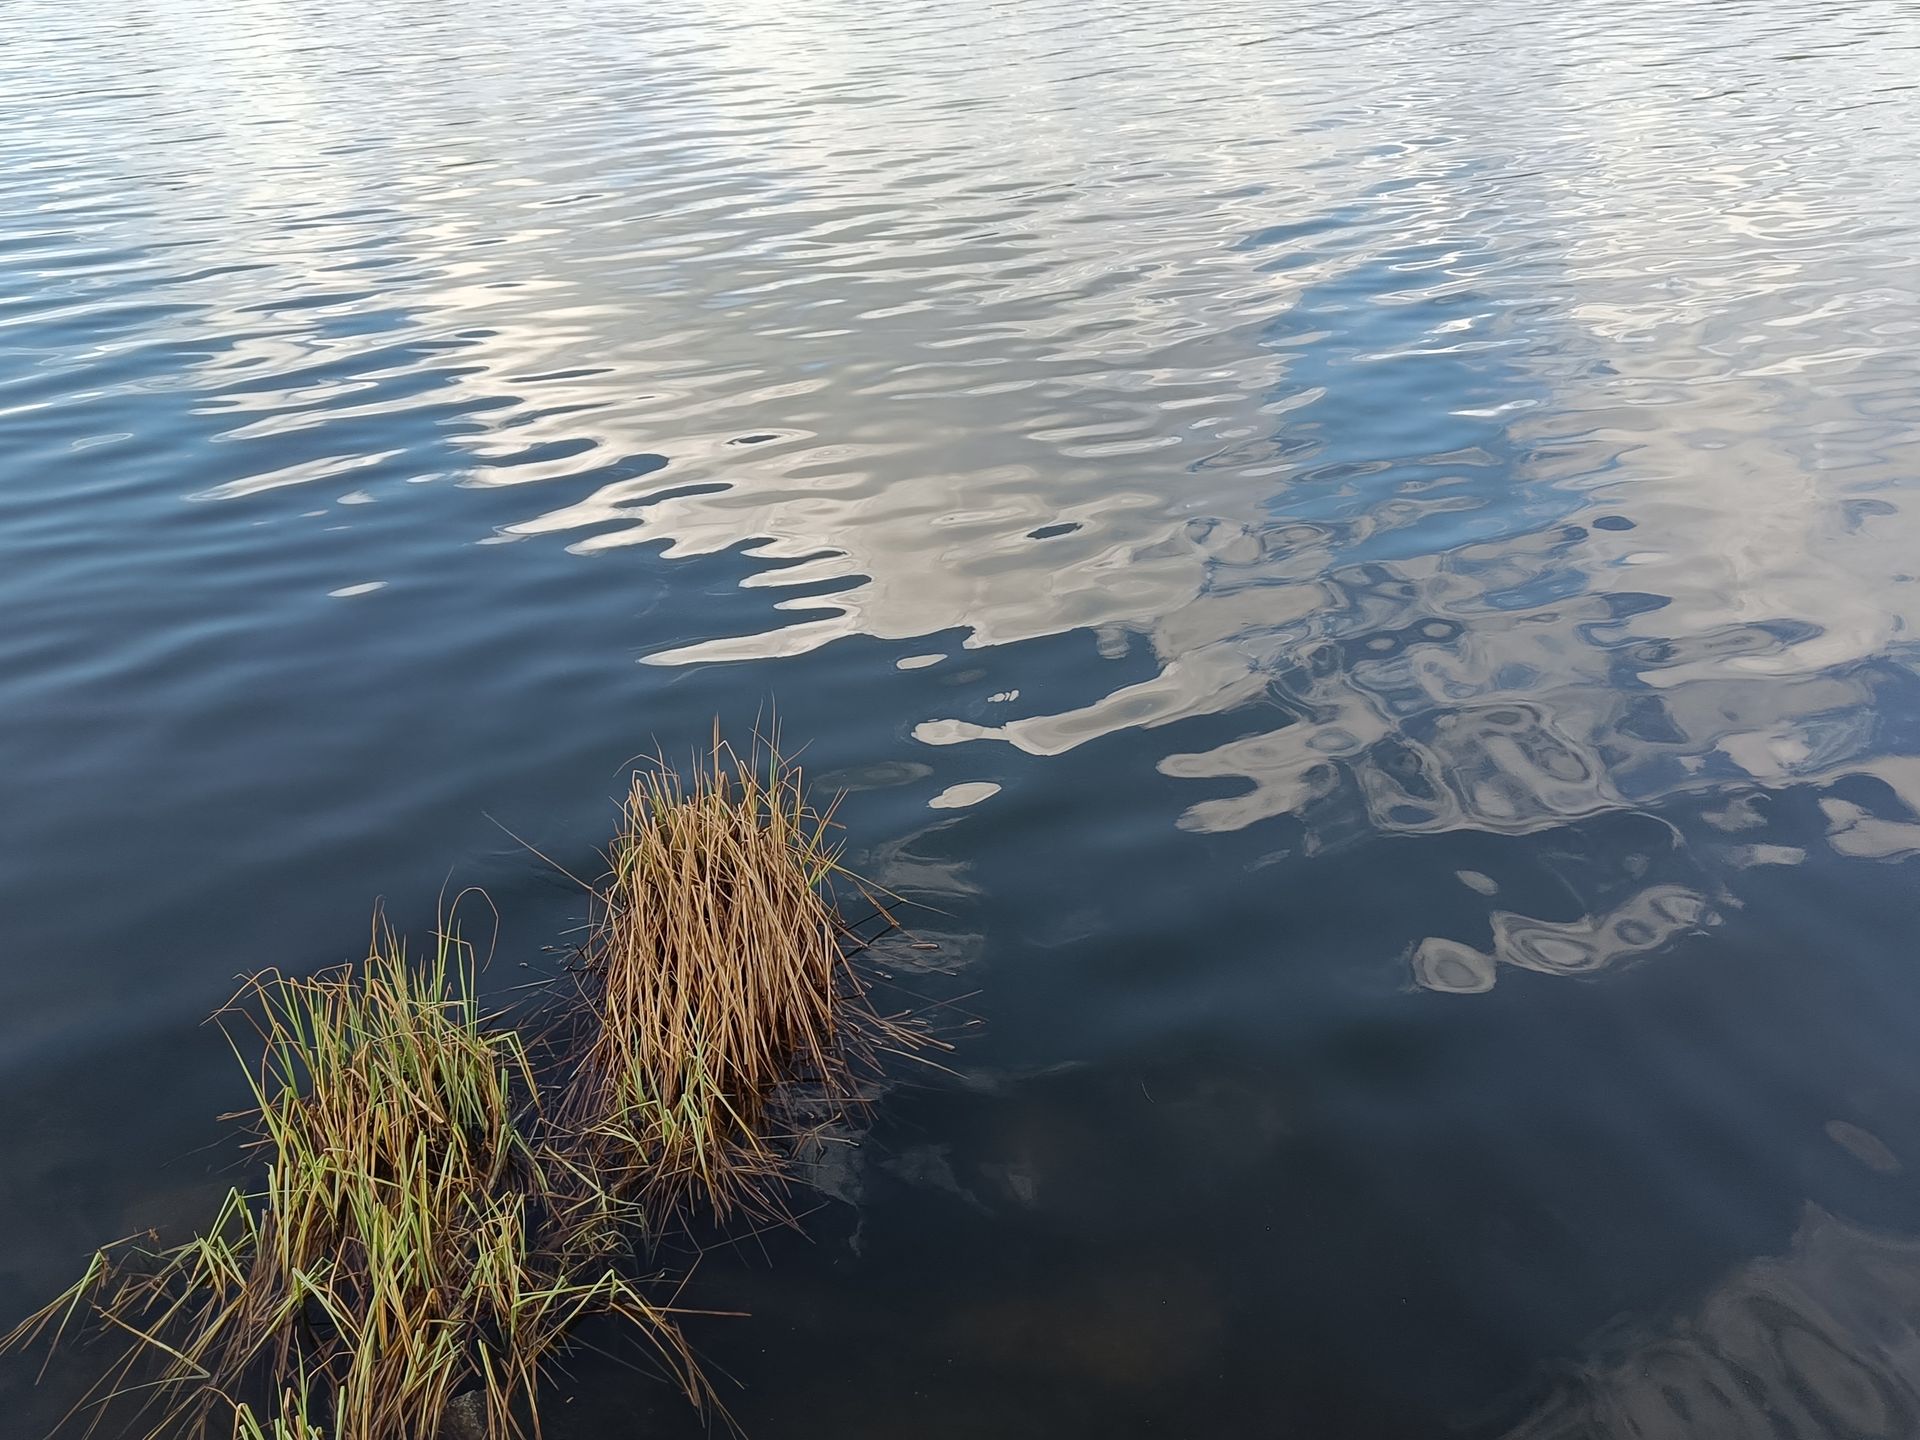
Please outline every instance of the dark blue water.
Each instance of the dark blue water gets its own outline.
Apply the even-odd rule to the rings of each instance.
[[[571,885],[518,842],[590,869],[629,756],[777,714],[819,781],[841,788],[855,863],[931,909],[915,923],[941,950],[890,953],[904,985],[975,1015],[947,1074],[903,1073],[805,1229],[707,1255],[687,1301],[751,1318],[697,1322],[697,1339],[754,1438],[1236,1436],[1658,1440],[1920,1434],[1920,258],[1920,13],[1904,3],[1251,3],[723,4],[13,0],[0,13],[0,1309],[38,1305],[104,1240],[204,1217],[239,1161],[213,1117],[246,1097],[209,1014],[256,968],[312,969],[357,953],[374,901],[422,929],[447,885],[484,886],[503,917],[493,974],[510,983],[580,916]],[[549,1436],[697,1435],[671,1394],[588,1355],[549,1412]],[[67,1398],[15,1363],[0,1377],[0,1432],[39,1435]]]

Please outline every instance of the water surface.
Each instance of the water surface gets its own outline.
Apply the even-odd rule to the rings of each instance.
[[[262,965],[305,971],[355,953],[375,898],[422,927],[446,885],[484,885],[504,918],[493,973],[507,984],[579,919],[578,895],[513,837],[590,868],[628,756],[777,711],[819,779],[842,788],[856,861],[915,900],[938,951],[890,954],[904,985],[977,1015],[948,1074],[903,1074],[806,1229],[707,1256],[695,1280],[704,1349],[752,1436],[1814,1437],[1920,1435],[1920,896],[1920,503],[1920,14],[1904,3],[1254,3],[698,4],[13,0],[0,25],[0,1302],[17,1314],[59,1288],[91,1245],[204,1215],[238,1162],[211,1117],[245,1098],[208,1013]],[[589,1357],[552,1411],[551,1435],[698,1434],[657,1386]],[[0,1382],[8,1433],[39,1434],[58,1404],[16,1366]]]

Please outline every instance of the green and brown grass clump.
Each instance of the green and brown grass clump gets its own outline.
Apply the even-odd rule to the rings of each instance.
[[[859,943],[836,911],[831,885],[842,873],[826,815],[811,809],[798,772],[767,750],[744,762],[717,742],[685,782],[663,763],[636,774],[571,985],[521,1007],[537,1042],[480,1006],[471,949],[445,934],[425,961],[412,961],[382,926],[364,963],[304,979],[257,976],[228,1013],[251,1017],[264,1058],[248,1067],[266,1178],[258,1192],[233,1191],[205,1234],[172,1250],[124,1246],[97,1254],[80,1283],[0,1342],[11,1347],[85,1326],[121,1342],[89,1402],[136,1423],[118,1433],[242,1440],[430,1440],[455,1428],[497,1440],[537,1433],[540,1381],[586,1315],[624,1320],[697,1406],[713,1400],[668,1310],[645,1296],[634,1268],[669,1230],[694,1218],[776,1214],[786,1167],[800,1136],[857,1108],[877,1050],[917,1046],[919,1030],[876,1013],[850,958]]]
[[[670,1319],[595,1251],[556,1241],[559,1191],[576,1192],[581,1179],[550,1149],[539,1086],[517,1034],[489,1026],[474,993],[471,952],[445,937],[427,964],[411,964],[391,933],[380,932],[363,964],[303,980],[260,976],[245,994],[266,1053],[253,1080],[258,1141],[269,1157],[264,1187],[255,1195],[233,1190],[207,1233],[173,1250],[101,1252],[82,1281],[14,1336],[16,1343],[87,1308],[128,1341],[97,1398],[142,1388],[148,1433],[292,1440],[436,1436],[456,1394],[477,1390],[487,1435],[511,1435],[534,1404],[542,1370],[582,1314],[613,1314],[634,1324],[696,1399],[703,1387]]]

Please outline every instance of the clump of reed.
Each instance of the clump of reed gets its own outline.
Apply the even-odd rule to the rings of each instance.
[[[147,1433],[204,1436],[229,1427],[236,1440],[427,1440],[439,1431],[456,1394],[477,1391],[488,1437],[520,1434],[519,1415],[531,1413],[542,1371],[579,1317],[594,1312],[630,1321],[696,1400],[705,1390],[672,1320],[601,1254],[562,1237],[553,1221],[561,1189],[574,1197],[583,1180],[551,1146],[538,1081],[517,1033],[490,1025],[475,994],[471,950],[443,935],[427,963],[415,965],[382,926],[364,963],[303,980],[264,975],[249,983],[241,1008],[257,1027],[265,1056],[251,1076],[258,1141],[269,1161],[259,1192],[232,1191],[206,1233],[174,1249],[101,1251],[79,1283],[8,1338],[15,1345],[88,1309],[125,1343],[94,1398],[117,1398],[141,1388]]]
[[[716,739],[686,779],[662,762],[635,773],[583,947],[564,989],[522,1000],[518,1015],[483,1012],[471,949],[448,932],[418,961],[379,923],[364,962],[311,977],[257,976],[222,1016],[248,1016],[263,1055],[247,1069],[256,1142],[268,1163],[260,1190],[233,1190],[204,1234],[172,1249],[129,1243],[98,1253],[77,1285],[0,1341],[3,1349],[89,1327],[117,1340],[119,1350],[81,1408],[131,1405],[146,1435],[263,1440],[430,1440],[456,1428],[497,1440],[537,1433],[541,1378],[586,1315],[626,1321],[696,1406],[714,1401],[669,1309],[648,1298],[634,1272],[651,1243],[694,1216],[773,1215],[798,1141],[858,1107],[880,1050],[912,1050],[921,1032],[875,1010],[851,959],[862,943],[835,906],[835,880],[851,885],[890,926],[885,910],[841,868],[830,814],[811,807],[799,771],[765,745],[744,760]]]
[[[831,811],[812,807],[801,772],[768,743],[743,756],[716,740],[687,776],[660,759],[633,774],[604,880],[594,891],[595,917],[578,967],[573,1071],[561,1101],[562,1127],[577,1139],[582,1167],[617,1197],[636,1201],[655,1223],[675,1224],[699,1208],[721,1221],[739,1209],[760,1220],[776,1215],[786,1166],[800,1138],[857,1110],[878,1049],[911,1050],[922,1038],[914,1028],[877,1012],[851,958],[864,944],[836,904],[836,880],[858,893],[866,909],[889,926],[892,920],[870,891],[841,867]]]

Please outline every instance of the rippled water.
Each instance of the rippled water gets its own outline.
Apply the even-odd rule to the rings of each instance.
[[[207,1013],[260,965],[307,969],[352,953],[376,896],[417,925],[447,881],[485,885],[504,914],[497,974],[559,935],[578,909],[567,884],[505,833],[589,866],[627,756],[777,708],[845,809],[859,862],[925,904],[937,971],[908,981],[977,1015],[948,1076],[906,1075],[806,1232],[707,1257],[696,1300],[753,1314],[698,1331],[753,1436],[1738,1437],[1920,1433],[1920,986],[1913,981],[1920,818],[1920,11],[1886,3],[1136,3],[694,5],[11,0],[0,35],[0,1303],[24,1311],[104,1239],[201,1215],[230,1172],[211,1116],[243,1099]],[[698,1433],[656,1387],[588,1359],[549,1434]],[[38,1434],[58,1399],[16,1366],[0,1382],[9,1427]]]

